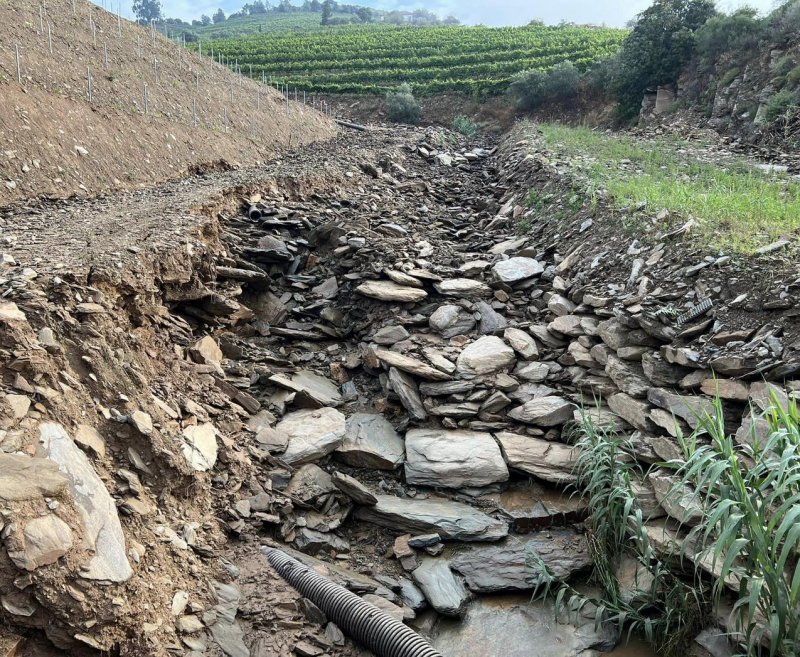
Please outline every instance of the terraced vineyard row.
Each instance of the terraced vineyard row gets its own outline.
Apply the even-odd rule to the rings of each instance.
[[[537,25],[513,28],[461,27],[400,27],[375,24],[359,26],[344,26],[309,32],[243,36],[203,42],[204,52],[211,48],[249,72],[251,65],[254,77],[262,77],[306,91],[320,93],[380,93],[402,82],[410,82],[420,94],[456,91],[486,95],[504,91],[514,73],[527,69],[548,69],[567,58],[582,70],[618,49],[628,32],[620,29]]]

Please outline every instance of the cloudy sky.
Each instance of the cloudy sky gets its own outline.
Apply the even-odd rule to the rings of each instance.
[[[348,0],[354,4],[361,4],[382,9],[409,9],[424,7],[443,15],[452,13],[466,24],[483,23],[490,26],[524,24],[533,19],[541,19],[548,23],[557,23],[562,20],[586,23],[603,23],[614,26],[622,26],[631,18],[650,4],[650,0],[443,0]],[[203,13],[210,15],[220,6],[227,13],[238,10],[247,0],[161,0],[166,15],[187,20],[198,18]],[[717,5],[725,10],[745,3],[764,11],[769,10],[777,0],[720,0]],[[132,0],[121,0],[123,15],[131,15]],[[117,0],[94,0],[99,4],[105,1],[107,6],[117,7]],[[300,4],[300,0],[292,0],[296,4]]]

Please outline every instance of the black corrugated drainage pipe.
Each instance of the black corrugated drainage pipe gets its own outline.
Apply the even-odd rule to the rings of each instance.
[[[342,587],[314,572],[278,549],[262,546],[261,550],[275,570],[291,585],[320,608],[328,618],[359,643],[381,657],[443,657],[425,639],[404,624]]]

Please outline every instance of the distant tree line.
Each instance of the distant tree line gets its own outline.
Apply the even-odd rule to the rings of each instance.
[[[760,16],[755,9],[745,6],[728,13],[716,11],[714,0],[655,0],[652,5],[638,15],[630,24],[631,30],[619,52],[598,62],[582,75],[567,61],[548,71],[531,70],[521,72],[513,77],[509,92],[517,98],[520,108],[531,108],[546,102],[563,100],[577,95],[581,87],[603,93],[615,101],[618,119],[628,122],[638,116],[644,95],[662,86],[675,85],[689,63],[695,60],[700,71],[710,71],[722,63],[728,70],[725,82],[729,84],[738,73],[737,62],[743,66],[762,47],[782,49],[800,40],[800,0],[786,0],[765,16]],[[796,107],[800,101],[800,62],[787,55],[774,64],[773,71],[779,84],[786,85],[768,102],[767,119]]]

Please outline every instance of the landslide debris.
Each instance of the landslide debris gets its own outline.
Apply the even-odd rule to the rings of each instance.
[[[704,406],[713,381],[725,400],[726,420],[744,442],[764,429],[749,411],[765,407],[771,391],[786,405],[798,390],[798,341],[788,308],[771,313],[735,305],[737,289],[750,276],[732,261],[686,274],[693,254],[679,243],[632,241],[626,233],[578,215],[549,222],[533,217],[523,200],[532,185],[557,187],[558,169],[522,142],[456,144],[448,133],[375,129],[290,156],[256,173],[212,173],[203,179],[119,199],[123,222],[109,220],[108,199],[62,206],[62,217],[48,204],[28,209],[52,220],[52,237],[27,225],[17,229],[2,260],[3,298],[0,308],[3,389],[0,476],[2,618],[17,637],[42,638],[77,655],[113,650],[123,654],[354,655],[360,652],[315,606],[284,583],[257,552],[261,542],[280,547],[311,567],[435,637],[437,615],[473,617],[469,601],[483,593],[531,591],[536,577],[523,549],[530,544],[558,576],[579,578],[592,564],[585,528],[586,502],[563,492],[573,475],[572,433],[578,406],[630,437],[634,458],[649,464],[678,455],[673,416],[690,425],[689,409]],[[82,246],[83,226],[62,259],[46,257],[38,240],[54,248],[67,235],[74,215],[109,232]],[[675,500],[664,500],[663,474],[635,483],[653,517],[675,512]],[[580,650],[609,649],[614,640],[588,618],[580,620]],[[145,236],[137,220],[164,210]],[[688,321],[662,310],[667,303],[691,312]],[[514,231],[520,217],[535,223],[526,235]],[[788,298],[795,308],[797,286],[788,285]]]

